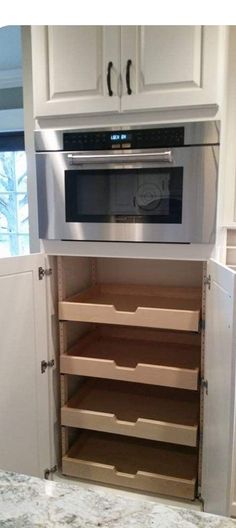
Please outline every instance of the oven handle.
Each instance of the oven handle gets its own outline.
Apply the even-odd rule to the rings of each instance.
[[[68,154],[67,156],[71,165],[77,165],[83,163],[101,163],[109,161],[116,162],[139,161],[156,161],[160,162],[173,163],[173,156],[171,150],[164,150],[166,151],[152,152],[137,153],[107,154]]]

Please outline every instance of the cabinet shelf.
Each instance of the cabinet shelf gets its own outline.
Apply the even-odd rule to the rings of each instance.
[[[67,402],[61,409],[61,422],[63,426],[82,428],[137,437],[195,447],[197,443],[199,404],[198,393],[161,387],[116,381],[92,379],[84,382],[78,393]]]
[[[120,380],[186,389],[197,390],[198,386],[200,357],[200,342],[198,345],[195,334],[189,339],[189,334],[177,334],[173,332],[172,341],[168,343],[166,333],[154,330],[125,327],[102,326],[80,338],[75,345],[60,357],[60,369],[61,373]]]
[[[59,302],[59,319],[65,320],[102,323],[124,325],[139,326],[188,331],[198,331],[200,314],[201,298],[201,293],[199,288],[185,288],[167,287],[120,284],[99,284],[63,301]]]
[[[197,473],[197,457],[196,450],[180,446],[172,446],[156,442],[132,438],[125,438],[121,436],[101,433],[84,431],[80,435],[79,439],[62,459],[62,470],[63,474],[86,479],[99,481],[119,486],[127,487],[181,498],[194,499]]]

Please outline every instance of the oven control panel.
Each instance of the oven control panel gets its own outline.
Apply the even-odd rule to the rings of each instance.
[[[126,130],[79,132],[65,132],[63,135],[63,150],[68,151],[92,151],[126,149],[135,149],[175,147],[179,147],[184,145],[184,127],[169,127],[134,130]]]

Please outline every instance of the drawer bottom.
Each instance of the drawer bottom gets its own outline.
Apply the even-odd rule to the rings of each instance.
[[[123,437],[118,435],[106,434],[93,431],[83,431],[76,442],[62,459],[62,470],[63,474],[81,478],[144,491],[193,500],[195,496],[197,473],[197,449],[160,443],[154,441]]]

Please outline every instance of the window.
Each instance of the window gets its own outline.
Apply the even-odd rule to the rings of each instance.
[[[27,179],[26,155],[24,149],[24,134],[20,132],[12,133],[0,133],[0,257],[4,257],[29,253],[29,229],[28,206]]]

